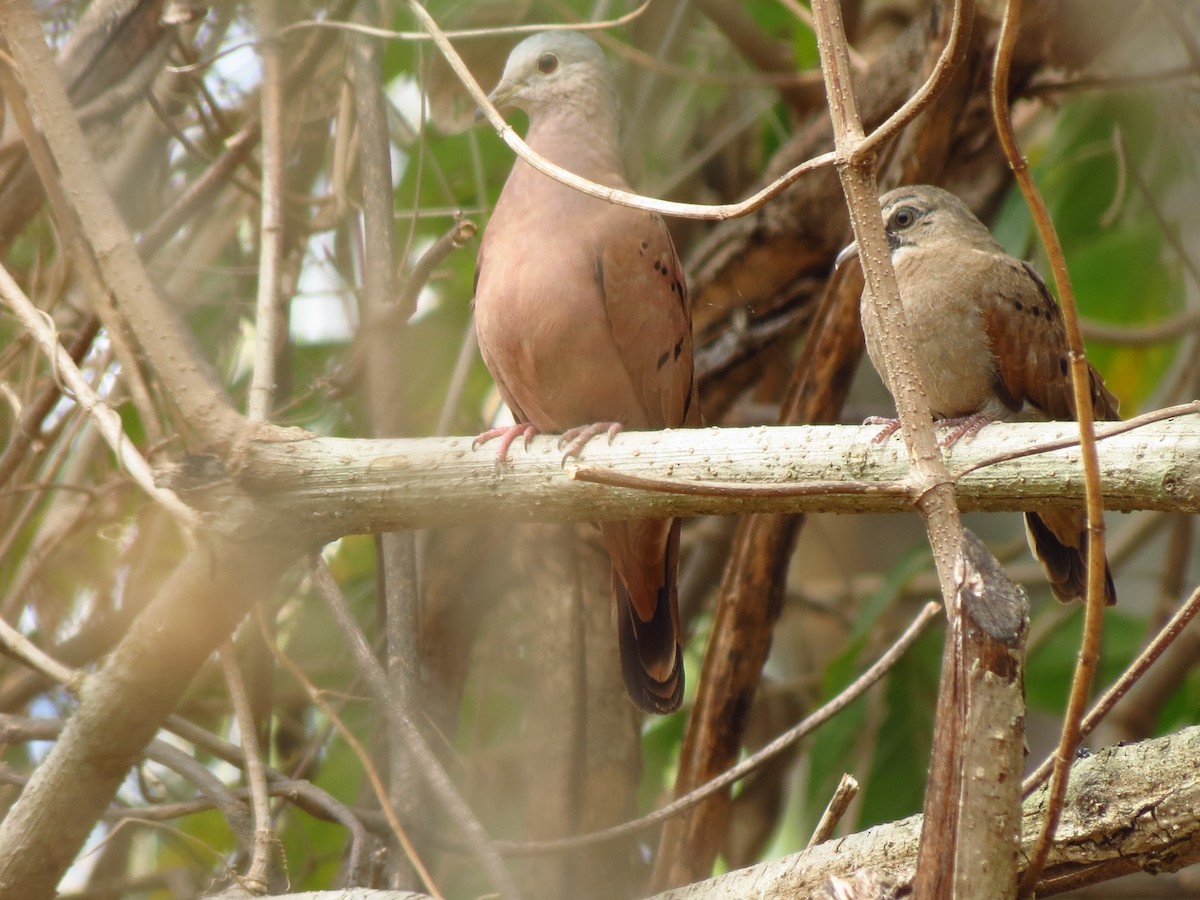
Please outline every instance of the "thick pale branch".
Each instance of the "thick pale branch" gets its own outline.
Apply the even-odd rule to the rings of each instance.
[[[1200,821],[1195,813],[1200,803],[1200,781],[1194,761],[1200,750],[1200,727],[1193,727],[1174,735],[1106,750],[1075,764],[1065,810],[1037,895],[1044,896],[1140,870],[1173,871],[1200,860]],[[921,817],[913,817],[821,844],[810,850],[658,895],[654,900],[684,900],[752,898],[757,900],[816,895],[831,876],[846,878],[860,868],[870,868],[896,886],[912,882]],[[1044,791],[1026,803],[1023,815],[1023,851],[1029,852],[1042,814]]]
[[[611,445],[595,439],[578,460],[563,462],[555,438],[536,438],[527,452],[517,444],[506,464],[498,468],[491,448],[472,449],[468,438],[362,440],[308,437],[251,444],[238,479],[201,480],[167,476],[166,481],[197,509],[216,514],[240,496],[274,509],[292,532],[303,526],[317,542],[350,533],[507,520],[546,521],[595,520],[650,515],[742,514],[748,512],[894,512],[914,509],[908,463],[898,438],[872,445],[877,427],[817,426],[682,430],[619,434]],[[1133,429],[1099,441],[1105,505],[1113,510],[1164,509],[1200,513],[1200,419],[1189,415]],[[1083,492],[1076,446],[989,465],[958,478],[957,498],[963,510],[1019,510],[1080,502]],[[952,478],[1000,455],[1022,453],[1039,444],[1075,438],[1074,423],[992,424],[973,439],[960,442],[945,456]],[[670,479],[691,492],[712,485],[715,493],[675,494],[583,483],[572,474],[582,468],[652,479]],[[1128,427],[1128,422],[1099,426],[1100,434]]]

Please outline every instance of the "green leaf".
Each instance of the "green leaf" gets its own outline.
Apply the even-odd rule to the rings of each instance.
[[[1082,638],[1083,608],[1077,605],[1070,615],[1059,622],[1034,646],[1029,647],[1026,674],[1027,703],[1030,708],[1060,714],[1065,707]],[[1113,682],[1138,652],[1143,632],[1140,619],[1120,611],[1119,607],[1105,612],[1099,667],[1093,682],[1096,690]]]
[[[920,811],[925,788],[944,637],[944,630],[932,630],[923,634],[889,674],[886,683],[886,713],[871,745],[870,768],[863,785],[860,811],[857,823],[860,828],[903,817]]]

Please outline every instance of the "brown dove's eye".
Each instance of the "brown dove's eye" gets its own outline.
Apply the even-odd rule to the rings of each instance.
[[[537,67],[539,72],[544,75],[548,75],[554,72],[558,68],[559,60],[555,54],[551,53],[546,53],[539,58],[537,62]]]
[[[893,214],[892,221],[895,226],[902,229],[910,227],[916,221],[917,215],[915,210],[911,207],[902,207]]]

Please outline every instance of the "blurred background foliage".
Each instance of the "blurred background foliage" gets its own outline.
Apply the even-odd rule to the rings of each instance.
[[[1015,109],[1025,150],[1061,235],[1089,339],[1089,353],[1129,415],[1197,396],[1198,85],[1196,9],[1176,4],[1191,33],[1174,33],[1146,2],[1122,10],[1127,28],[1085,72],[1042,58]],[[561,787],[548,778],[566,710],[541,702],[553,634],[542,631],[544,587],[530,588],[530,541],[600,574],[588,614],[597,656],[612,652],[602,561],[588,528],[548,532],[513,527],[419,534],[428,737],[493,835],[519,841],[546,836],[537,800]],[[123,476],[71,401],[57,399],[27,446],[13,450],[19,414],[53,377],[12,316],[0,315],[0,431],[14,455],[0,495],[0,612],[46,651],[78,666],[98,666],[132,616],[130,583],[158,583],[181,552],[178,542]],[[656,1],[641,18],[597,35],[617,65],[625,102],[630,169],[644,193],[695,202],[730,202],[768,179],[778,155],[823,122],[821,91],[809,80],[773,84],[772,58],[810,74],[817,61],[815,38],[791,1],[755,0],[723,19],[712,4]],[[333,436],[367,435],[360,346],[361,202],[345,38],[337,37],[314,70],[288,87],[289,332],[274,420]],[[764,742],[834,694],[876,657],[937,587],[917,516],[811,517],[793,560],[772,653],[748,723],[747,745]],[[849,770],[863,785],[841,832],[910,815],[921,807],[942,642],[940,627],[925,635],[878,687],[736,792],[729,841],[717,869],[802,849],[840,776]],[[143,236],[170,201],[201,177],[256,108],[260,74],[253,6],[224,1],[179,30],[168,58],[199,65],[158,74],[155,113],[140,102],[89,131],[97,157],[134,229]],[[428,42],[381,41],[392,145],[398,283],[461,216],[482,228],[512,164],[512,152],[484,125]],[[258,163],[252,158],[149,258],[162,291],[243,410],[252,363],[258,238]],[[196,798],[192,782],[151,762],[129,778],[120,798],[129,819],[102,822],[63,890],[149,898],[195,895],[243,859],[223,815],[205,807],[149,825],[155,808]],[[437,264],[409,320],[393,329],[402,382],[396,413],[400,434],[474,434],[503,413],[469,336],[475,242]],[[1108,615],[1099,685],[1109,683],[1200,575],[1191,523],[1179,516],[1112,516],[1109,533],[1121,605]],[[374,804],[359,759],[298,683],[257,645],[253,620],[239,638],[271,764],[358,809]],[[613,743],[613,758],[577,777],[577,798],[607,797],[608,809],[575,808],[568,818],[577,831],[655,809],[671,794],[688,712],[649,722],[636,720],[612,677],[594,690],[609,708],[585,734],[589,746]],[[1028,677],[1031,761],[1043,758],[1062,709],[1078,642],[1082,611],[1054,606],[1023,546],[1017,515],[969,517],[1034,598]],[[278,643],[367,747],[380,754],[385,737],[336,630],[303,571],[261,604]],[[2,261],[69,337],[88,317],[49,217],[36,211],[6,235]],[[344,876],[347,830],[280,801],[276,820],[291,890],[328,888]],[[699,676],[729,539],[728,522],[690,522],[686,529],[689,702]],[[86,349],[85,371],[120,410],[127,435],[155,460],[183,454],[175,411],[136,404],[104,331]],[[595,20],[629,11],[625,4],[571,0],[467,3],[432,0],[426,6],[446,29]],[[800,327],[754,350],[751,377],[711,423],[774,422],[782,385],[806,335]],[[1172,683],[1096,736],[1097,742],[1140,738],[1198,720],[1200,673],[1185,663]],[[1023,202],[996,162],[963,193],[993,221],[1003,244],[1047,272]],[[380,634],[376,544],[370,536],[346,536],[322,552],[369,634]],[[927,17],[925,2],[847,0],[853,42],[869,62]],[[468,897],[489,890],[432,812],[413,828],[446,897]],[[639,894],[656,844],[651,831],[606,856],[610,881],[584,882],[585,863],[571,863],[577,897]],[[8,658],[0,666],[0,708],[7,714],[62,717],[73,702]],[[203,670],[178,713],[226,740],[238,741],[218,665]],[[485,89],[492,87],[514,36],[456,41]],[[718,225],[671,222],[692,271],[711,270]],[[840,421],[888,412],[890,403],[869,366],[861,368]],[[87,3],[42,0],[47,38],[65,54]],[[136,178],[122,180],[106,166],[146,122],[164,121],[146,142]],[[403,3],[357,6],[356,21],[416,31]],[[5,748],[7,782],[18,785],[45,745],[18,741]],[[824,270],[849,236],[843,212],[807,226],[824,231]],[[232,787],[241,772],[194,743],[168,736]],[[757,307],[719,318],[718,338],[756,320]],[[285,18],[329,17],[333,4],[288,5]],[[551,883],[535,862],[513,864],[533,886]],[[997,5],[981,3],[982,28]]]

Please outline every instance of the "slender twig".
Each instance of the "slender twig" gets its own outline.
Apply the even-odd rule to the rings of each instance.
[[[26,452],[34,442],[45,420],[61,396],[61,391],[58,381],[50,380],[20,412],[19,418],[12,426],[8,443],[0,457],[0,485],[6,484],[25,457]],[[77,364],[81,363],[99,331],[100,321],[95,315],[89,315],[84,319],[67,349],[68,356]]]
[[[1012,57],[1020,24],[1021,0],[1008,0],[998,41],[993,70],[992,96],[993,114],[1000,143],[1030,209],[1049,260],[1066,327],[1073,398],[1080,437],[1080,455],[1083,465],[1087,530],[1087,567],[1084,629],[1046,805],[1046,817],[1020,886],[1021,895],[1032,895],[1053,843],[1053,837],[1063,808],[1070,769],[1080,738],[1080,724],[1098,661],[1105,602],[1105,570],[1103,506],[1089,372],[1078,317],[1078,312],[1062,247],[1046,207],[1018,145],[1010,117],[1008,83]]]
[[[55,369],[55,373],[75,401],[93,421],[121,465],[138,486],[186,526],[196,526],[199,522],[196,513],[182,502],[172,490],[156,485],[150,466],[125,434],[120,416],[100,398],[59,341],[53,319],[35,307],[6,269],[0,264],[0,298],[13,312],[34,338]]]
[[[658,200],[634,193],[604,186],[578,176],[547,160],[529,148],[490,102],[462,59],[428,11],[415,0],[409,0],[409,7],[421,22],[473,100],[504,141],[523,159],[536,169],[586,194],[615,203],[675,217],[720,220],[743,216],[755,211],[808,173],[837,162],[839,153],[827,152],[799,164],[753,195],[737,203],[710,205]],[[865,159],[914,118],[930,103],[952,74],[962,43],[963,8],[968,0],[956,0],[948,40],[930,76],[905,104],[864,139],[860,138],[858,158]]]
[[[797,0],[780,0],[780,5],[805,25],[811,30],[815,27],[811,11]],[[856,68],[861,71],[867,70],[870,66],[869,60],[852,45],[848,44],[847,51],[851,61]]]
[[[400,291],[395,303],[398,317],[402,320],[407,320],[415,309],[418,295],[428,281],[436,267],[442,263],[453,250],[460,248],[475,236],[477,228],[474,223],[461,217],[457,217],[454,225],[430,245],[411,269],[403,274]]]
[[[281,650],[260,616],[259,623],[262,637],[279,663],[287,670],[308,695],[310,700],[332,723],[358,759],[394,835],[397,839],[422,882],[434,897],[441,898],[430,874],[419,858],[404,828],[398,819],[386,786],[366,750],[353,732],[325,699],[321,691],[307,678],[302,669]]]
[[[357,143],[362,208],[357,245],[362,283],[360,305],[363,314],[368,414],[373,437],[391,437],[402,433],[405,409],[401,386],[406,380],[395,347],[406,326],[407,315],[384,321],[397,308],[396,251],[391,155],[379,41],[361,36],[352,40],[349,57],[353,81],[353,108],[359,139]],[[418,637],[420,632],[417,558],[414,531],[407,530],[377,535],[377,593],[385,624],[387,675],[392,692],[389,705],[398,705],[397,716],[412,720],[419,710]],[[409,823],[428,800],[419,773],[407,751],[405,736],[389,723],[385,755],[390,807]],[[387,883],[393,888],[413,887],[414,876],[397,856],[388,862]],[[426,148],[424,140],[418,139],[415,183],[420,186]],[[427,272],[432,270],[438,253],[453,246],[453,237],[432,252]],[[416,868],[419,864],[415,849],[406,845],[405,852]],[[419,286],[413,286],[411,296],[414,307]],[[425,115],[418,117],[424,129]],[[413,228],[405,241],[413,240]],[[420,274],[421,286],[428,274]]]
[[[1186,415],[1200,415],[1200,400],[1151,411],[1142,415],[1116,423],[1105,422],[1098,426],[1100,430],[1094,431],[1097,442],[1120,435],[1135,431],[1150,424]],[[960,479],[970,473],[1001,463],[1080,445],[1082,437],[1076,436],[1053,441],[1035,442],[1026,447],[995,455],[955,472],[955,478]]]
[[[806,846],[807,850],[829,839],[859,790],[859,782],[849,774],[843,774],[837,787]]]
[[[64,687],[71,693],[78,693],[86,676],[84,672],[65,665],[47,654],[0,616],[0,645],[10,654],[34,670]]]
[[[223,138],[220,145],[223,149],[219,156],[197,177],[189,182],[144,233],[138,243],[139,250],[148,257],[156,252],[190,219],[206,205],[212,203],[229,182],[242,185],[235,174],[251,157],[261,138],[260,107],[252,107],[247,113],[247,118],[236,133]]]
[[[786,497],[819,496],[835,491],[862,495],[907,492],[916,496],[917,487],[909,482],[837,482],[813,481],[771,484],[750,484],[727,482],[680,480],[642,476],[606,469],[578,467],[568,469],[571,478],[583,482],[671,494],[722,497]]]
[[[283,205],[284,175],[284,137],[283,132],[284,102],[283,45],[271,39],[278,31],[277,7],[274,0],[255,3],[260,34],[269,38],[262,43],[262,85],[260,89],[262,164],[260,203],[259,263],[258,267],[255,323],[254,364],[249,388],[248,417],[254,421],[267,421],[271,414],[275,395],[278,351],[284,322],[280,305],[280,273],[283,251],[284,220]]]
[[[43,135],[24,135],[27,143],[44,139],[57,169],[52,182],[59,185],[70,215],[58,224],[78,218],[79,247],[74,255],[96,269],[97,282],[113,293],[120,321],[108,321],[103,307],[95,309],[111,333],[127,326],[168,399],[204,413],[189,417],[186,425],[201,433],[202,442],[218,448],[244,432],[244,422],[233,409],[223,391],[211,381],[179,327],[179,322],[164,303],[136,250],[129,229],[100,180],[96,178],[96,167],[46,42],[41,23],[30,3],[0,3],[0,24],[29,108]]]
[[[807,173],[832,163],[835,155],[831,152],[802,163],[747,200],[735,204],[703,205],[657,200],[633,193],[604,186],[578,176],[552,163],[530,149],[498,112],[434,19],[420,3],[410,0],[409,7],[422,23],[471,97],[505,142],[523,159],[536,169],[580,191],[607,201],[678,217],[720,220],[744,215],[756,209]]]
[[[790,748],[847,707],[891,669],[924,631],[939,615],[941,608],[939,604],[931,602],[926,604],[905,630],[873,664],[835,696],[801,721],[720,775],[650,814],[619,825],[586,834],[550,841],[517,843],[496,842],[509,855],[531,855],[576,850],[628,836],[659,824],[693,807],[752,773],[774,757]]]
[[[199,791],[207,805],[220,811],[244,851],[251,852],[256,840],[246,805],[211,769],[193,755],[164,741],[155,739],[146,748],[146,759],[170,769],[190,783]],[[129,815],[131,810],[125,808],[123,816],[115,815],[121,807],[113,805],[105,816],[113,820],[119,820]]]
[[[556,23],[539,23],[446,31],[445,35],[456,40],[485,39],[555,30],[595,31],[622,26],[640,17],[650,5],[651,0],[645,0],[629,12],[619,17],[592,22],[568,24]],[[327,18],[319,20],[313,19],[293,23],[278,31],[275,39],[280,39],[292,32],[317,29],[354,34],[360,36],[410,42],[426,42],[431,40],[429,33],[393,30],[361,23],[345,21],[331,13]],[[219,52],[188,65],[171,67],[172,72],[188,72],[206,68],[224,57],[262,43],[261,38],[242,42],[224,48]]]
[[[245,875],[241,879],[245,888],[254,893],[266,893],[269,886],[271,865],[278,840],[271,827],[271,812],[266,779],[256,725],[244,679],[237,661],[235,649],[231,640],[226,640],[218,652],[235,719],[238,726],[245,762],[244,768],[251,794],[251,808],[255,824],[252,856]]]
[[[458,408],[477,357],[478,346],[473,315],[463,328],[463,336],[442,404],[434,433],[437,437],[449,435],[458,412]]]
[[[973,17],[974,0],[951,0],[951,20],[946,42],[929,76],[919,89],[894,113],[863,139],[854,149],[854,157],[859,160],[865,159],[910,122],[932,102],[945,86],[954,73],[965,45],[964,30],[969,19]],[[830,97],[831,106],[839,102]],[[849,87],[849,80],[843,83]]]
[[[1091,341],[1126,347],[1136,347],[1178,342],[1190,332],[1200,331],[1200,310],[1188,310],[1144,325],[1114,324],[1092,320],[1083,320],[1080,325],[1084,336]]]
[[[245,808],[236,792],[227,787],[212,771],[182,749],[155,738],[148,745],[145,752],[146,759],[170,769],[195,786],[204,797],[190,803],[190,808],[171,815],[158,814],[163,805],[156,805],[153,817],[163,819],[171,818],[214,807],[221,811],[242,846],[248,850],[251,842],[249,823]],[[66,723],[60,718],[29,718],[0,712],[0,742],[9,745],[25,741],[53,741],[58,739]],[[113,805],[104,815],[109,820],[122,820],[132,813],[128,807]],[[26,779],[20,779],[23,787]]]
[[[113,839],[120,830],[138,825],[161,832],[177,840],[192,851],[203,851],[196,854],[197,858],[202,856],[210,860],[212,864],[219,866],[224,862],[223,853],[200,838],[182,830],[151,819],[142,819],[133,815],[127,815],[116,822],[97,846],[89,851],[94,853],[106,842]]]
[[[820,71],[812,70],[788,73],[712,71],[673,63],[650,54],[630,44],[618,41],[602,33],[596,35],[597,41],[609,49],[616,55],[643,69],[684,82],[691,87],[701,87],[705,85],[716,85],[731,88],[770,88],[779,89],[815,87],[821,83]]]
[[[718,131],[696,136],[705,140],[703,145],[688,153],[687,158],[672,166],[669,171],[660,173],[655,185],[655,193],[660,196],[672,193],[691,181],[700,173],[722,152],[741,136],[760,128],[765,118],[769,115],[772,104],[769,98],[754,99],[746,97],[743,112],[726,124]]]
[[[281,793],[303,810],[316,817],[341,824],[350,833],[350,848],[346,857],[346,870],[347,884],[353,885],[361,883],[361,875],[364,865],[364,849],[368,833],[359,815],[322,789],[308,781],[298,780],[268,766],[264,768],[273,793]],[[245,768],[245,756],[241,749],[198,725],[177,715],[171,715],[163,725],[166,729],[236,768]],[[0,716],[0,724],[5,717]]]
[[[1190,275],[1195,285],[1200,286],[1200,266],[1192,250],[1181,238],[1177,227],[1173,227],[1167,220],[1159,202],[1141,169],[1135,162],[1128,165],[1133,180],[1149,211],[1156,222],[1163,236],[1175,251],[1184,267]],[[1118,131],[1117,136],[1120,147],[1125,158],[1129,159],[1132,155],[1123,131]],[[1178,317],[1174,317],[1163,324],[1171,322]]]
[[[1140,90],[1150,85],[1190,78],[1197,76],[1197,68],[1188,64],[1159,71],[1128,75],[1071,77],[1067,78],[1052,77],[1036,80],[1024,89],[1023,94],[1028,97],[1037,97],[1043,94],[1062,93],[1077,91],[1093,91]]]
[[[1200,588],[1197,588],[1175,614],[1114,683],[1093,705],[1079,725],[1079,739],[1086,737],[1128,691],[1162,655],[1200,610]],[[1023,791],[1027,795],[1044,783],[1057,758],[1057,752],[1042,762],[1036,770],[1027,777],[1023,784]]]
[[[284,326],[280,289],[284,224],[283,201],[284,179],[284,82],[281,44],[268,39],[262,46],[262,84],[260,92],[262,162],[259,241],[253,366],[248,393],[247,418],[252,421],[268,422],[274,407],[281,333]],[[239,731],[245,759],[245,770],[252,797],[251,807],[255,823],[252,859],[242,880],[250,892],[267,893],[277,838],[272,828],[270,805],[257,727],[232,641],[227,640],[218,651]],[[255,5],[259,32],[270,37],[278,30],[278,8],[275,0],[266,0]]]
[[[19,567],[0,597],[0,615],[16,619],[28,600],[28,591],[37,579],[42,568],[89,517],[89,509],[94,510],[99,504],[83,502],[70,511],[59,501],[55,517],[44,516],[36,526],[31,540],[26,528],[43,505],[44,493],[69,482],[80,466],[91,458],[90,453],[99,451],[100,438],[96,430],[87,428],[88,418],[77,412],[64,418],[42,462],[41,470],[50,478],[48,487],[30,492],[25,503],[10,514],[6,529],[0,535],[0,559],[11,559],[12,550],[21,542],[27,541]],[[91,492],[92,501],[101,497],[100,492]],[[119,476],[120,482],[109,482],[114,486],[125,480]]]
[[[180,818],[221,807],[214,797],[203,791],[200,796],[191,799],[157,804],[132,810],[123,806],[113,806],[103,815],[107,821],[118,821],[134,813],[138,818],[163,821]],[[320,820],[341,823],[329,810],[315,808],[310,799],[306,798],[307,802],[297,803],[298,794],[314,788],[310,782],[298,779],[279,778],[268,781],[267,792],[269,796],[291,801],[306,812],[315,813],[314,817]],[[250,799],[251,793],[248,787],[236,787],[224,789],[229,799],[242,803]],[[148,757],[156,762],[160,760],[151,757],[148,750]],[[372,812],[376,816],[382,818],[381,814]],[[365,816],[369,811],[363,810]]]
[[[336,583],[324,562],[318,559],[314,567],[314,583],[349,645],[356,665],[379,704],[379,709],[396,733],[404,739],[414,762],[425,776],[429,788],[439,799],[503,898],[519,898],[520,894],[492,841],[462,797],[412,721],[406,717],[393,686],[376,658]]]
[[[1167,2],[1156,4],[1156,8],[1168,21],[1173,33],[1183,47],[1194,69],[1200,69],[1200,42],[1196,38],[1193,25],[1181,11],[1173,0],[1167,0]]]
[[[252,194],[256,194],[234,175],[243,164],[252,162],[251,155],[261,136],[261,104],[245,109],[241,126],[235,134],[224,136],[229,127],[216,101],[202,84],[201,88],[222,132],[218,135],[223,151],[213,164],[200,176],[187,185],[173,203],[144,234],[138,246],[147,257],[158,250],[180,227],[229,182]],[[297,52],[288,47],[289,83],[308,82],[317,63],[333,46],[336,36],[331,33],[324,38],[308,42]],[[355,4],[355,0],[338,0],[326,11],[331,20],[338,20]],[[183,67],[174,71],[186,71],[197,67]]]
[[[838,155],[838,166],[847,198],[869,293],[874,301],[866,313],[881,318],[885,332],[892,336],[885,359],[885,379],[894,398],[903,427],[902,431],[928,523],[946,604],[954,603],[953,562],[960,540],[951,477],[939,452],[925,390],[915,379],[900,380],[893,372],[918,373],[912,336],[905,321],[878,206],[878,192],[873,173],[873,143],[900,116],[899,112],[869,137],[864,136],[851,82],[851,72],[841,25],[840,9],[824,0],[814,4],[813,13],[816,20]],[[954,5],[949,38],[929,79],[905,106],[920,110],[945,82],[960,51],[965,3],[959,0]]]
[[[62,236],[62,245],[74,257],[76,273],[94,307],[94,312],[109,325],[108,337],[122,364],[122,377],[139,412],[149,443],[161,440],[161,431],[147,384],[132,343],[122,329],[113,325],[117,320],[111,292],[106,288],[90,255],[82,252],[84,241],[58,179],[58,173],[49,148],[38,131],[15,72],[15,62],[6,54],[0,51],[0,79],[9,114],[18,125],[28,157],[40,179]]]

